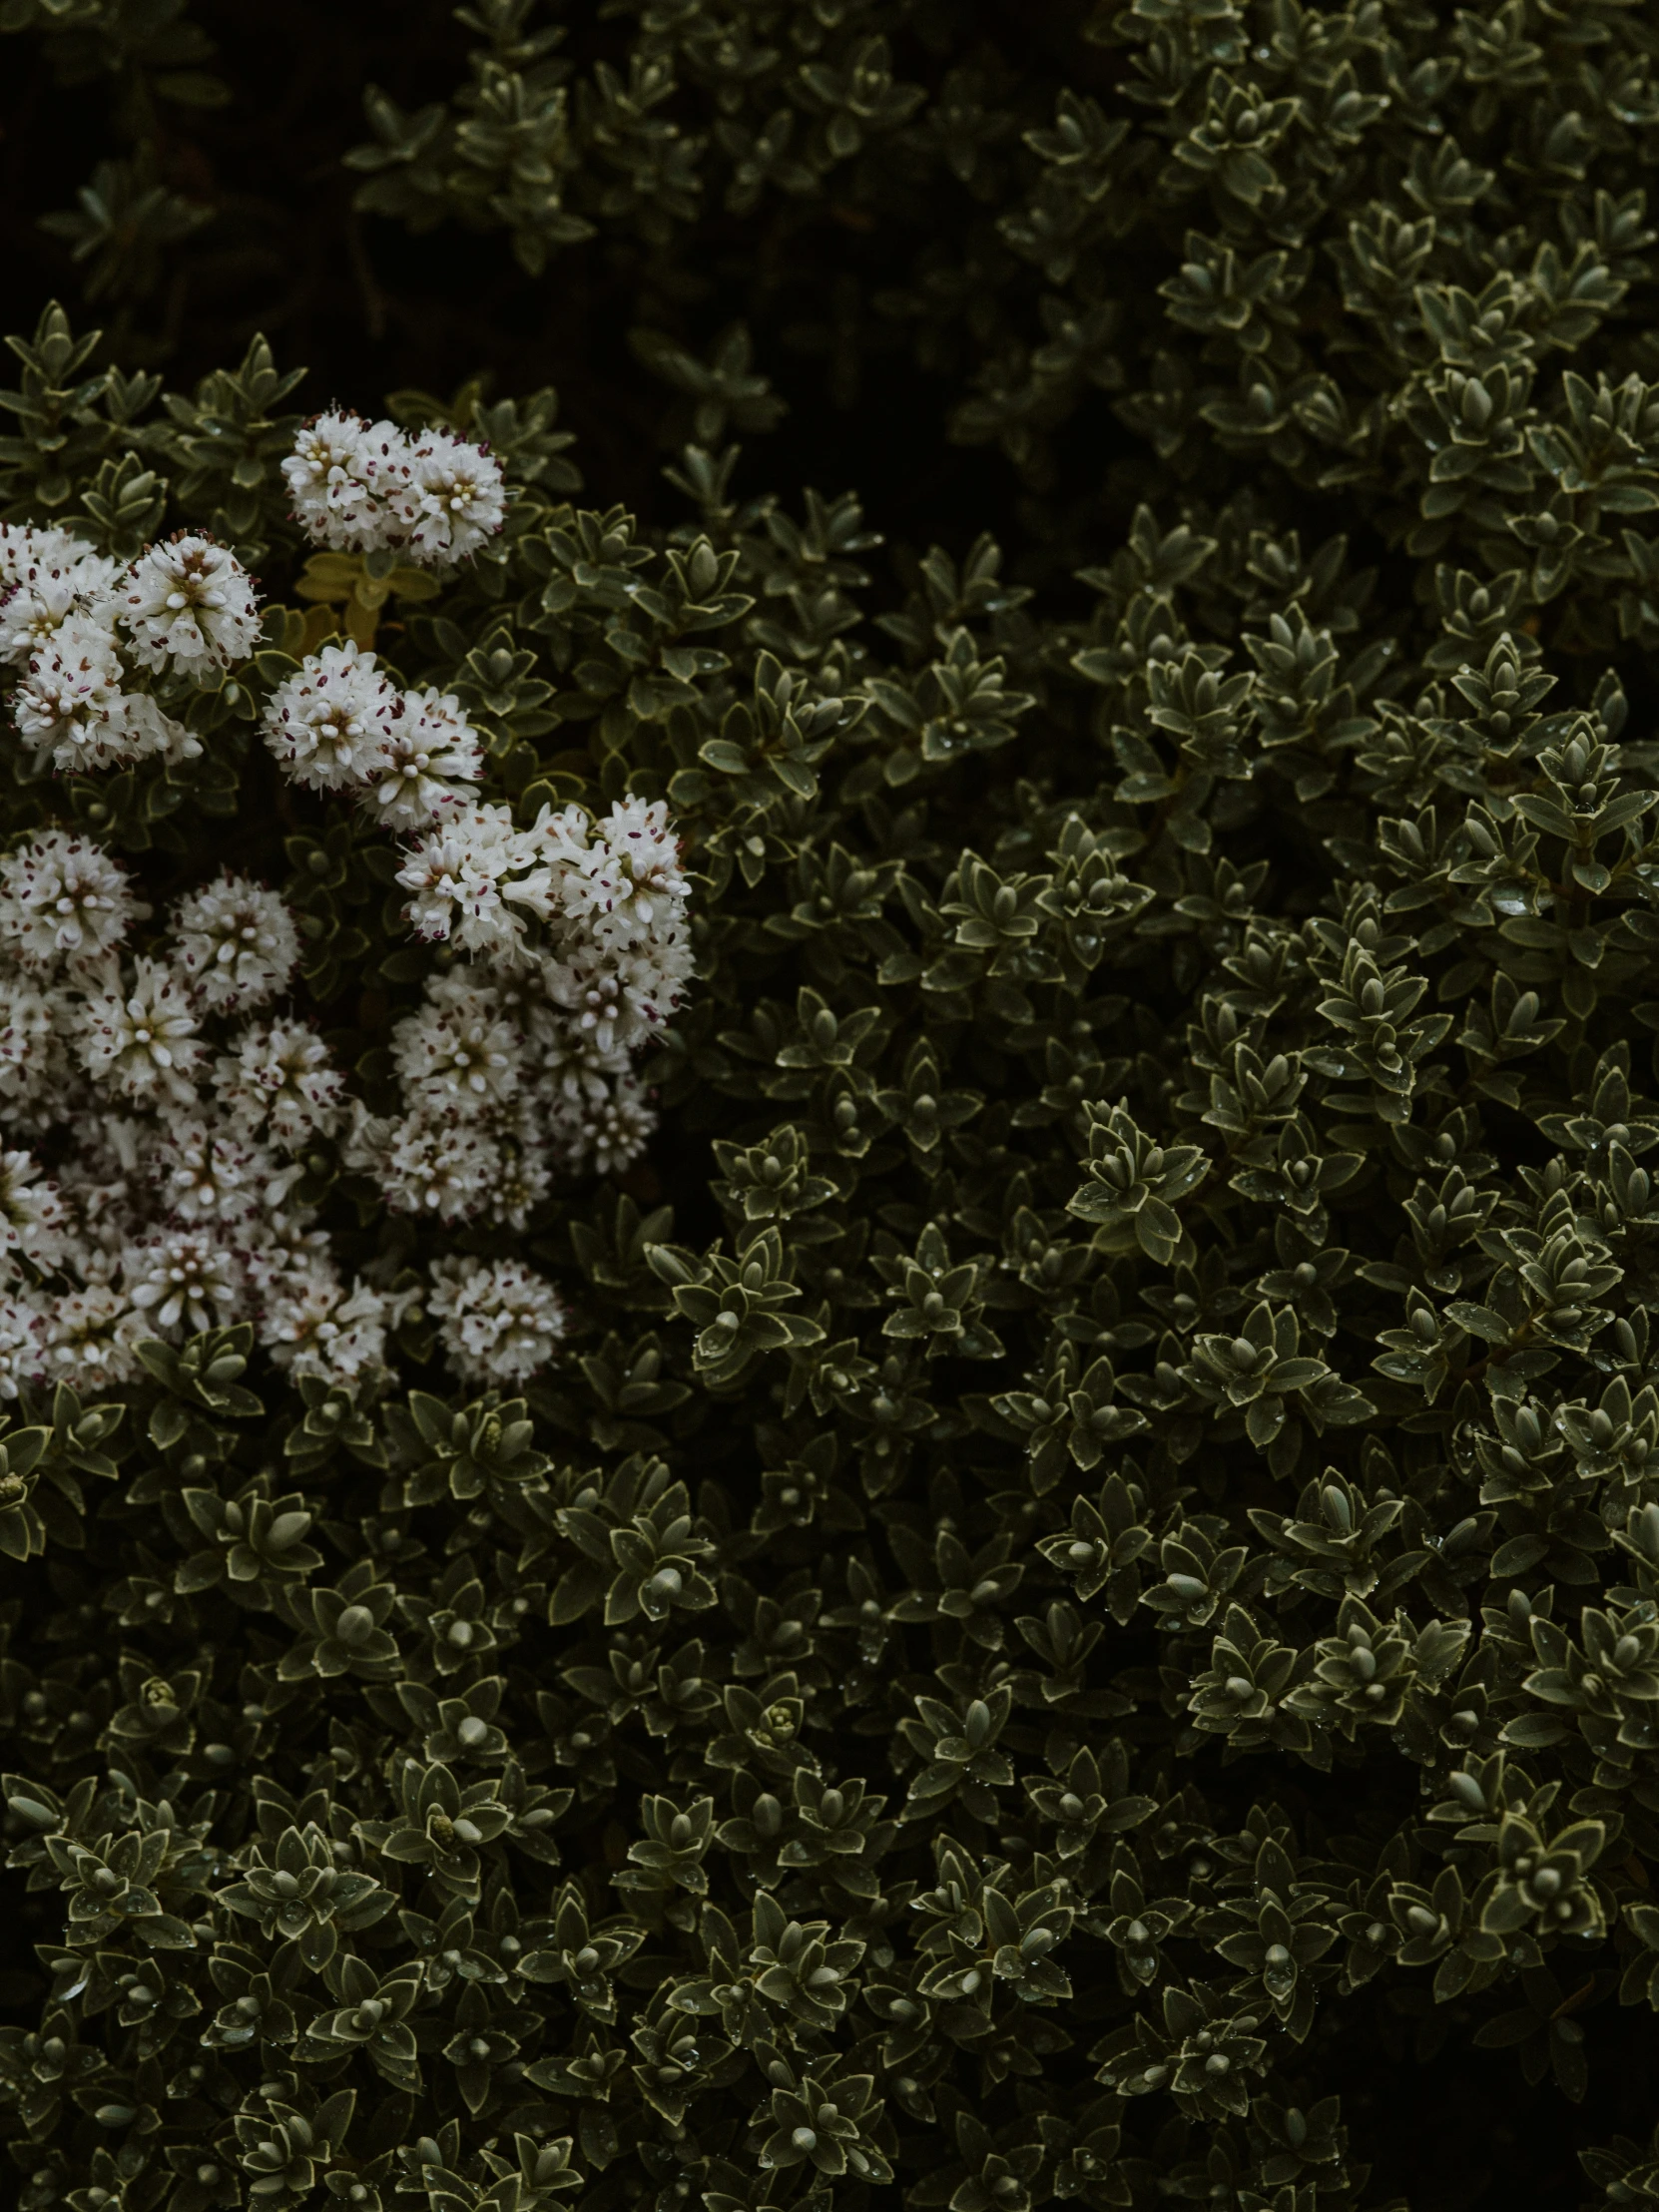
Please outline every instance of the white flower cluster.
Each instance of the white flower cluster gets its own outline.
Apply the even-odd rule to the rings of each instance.
[[[374,653],[348,641],[309,657],[274,692],[265,714],[266,743],[289,779],[315,792],[353,795],[385,828],[402,830],[425,825],[477,796],[475,781],[483,770],[483,752],[455,697],[432,690],[400,691],[378,666]]]
[[[427,1306],[451,1361],[463,1378],[471,1381],[521,1382],[546,1365],[566,1330],[564,1309],[551,1285],[515,1259],[489,1263],[467,1257],[437,1261],[432,1268],[433,1290]]]
[[[617,1171],[639,1156],[655,1118],[634,1064],[673,1014],[691,971],[686,878],[665,805],[625,798],[599,820],[572,806],[519,829],[507,807],[480,801],[486,751],[455,695],[397,684],[370,650],[348,641],[311,654],[268,699],[263,735],[283,775],[312,794],[347,801],[405,843],[396,876],[411,929],[435,948],[423,997],[390,1031],[400,1110],[376,1117],[352,1096],[316,1030],[280,1005],[300,955],[296,921],[274,892],[230,871],[176,899],[159,936],[128,940],[149,914],[122,866],[86,837],[47,829],[0,856],[0,1397],[63,1375],[95,1389],[128,1380],[140,1341],[248,1319],[280,1366],[345,1380],[376,1368],[414,1296],[378,1278],[345,1282],[302,1195],[336,1163],[372,1179],[388,1207],[444,1225],[476,1220],[521,1228],[559,1171]],[[186,760],[201,746],[166,709],[250,659],[260,635],[253,583],[232,554],[203,535],[180,535],[121,565],[66,531],[0,526],[0,659],[20,669],[12,716],[40,763],[79,773],[151,756]],[[284,468],[298,515],[319,542],[449,565],[477,549],[505,513],[500,467],[478,446],[332,413],[309,424]],[[566,1325],[553,1286],[518,1262],[437,1261],[426,1305],[450,1364],[467,1380],[517,1384],[546,1364]]]
[[[298,1191],[314,1156],[348,1121],[345,1080],[313,1028],[273,1008],[297,964],[294,920],[272,891],[229,874],[179,899],[152,954],[132,954],[124,943],[131,924],[147,917],[120,865],[80,836],[48,830],[0,859],[0,1398],[62,1379],[85,1390],[117,1386],[135,1375],[137,1344],[249,1319],[278,1367],[347,1382],[384,1365],[387,1339],[419,1293],[342,1276]],[[465,1379],[517,1384],[547,1362],[565,1328],[553,1286],[520,1263],[438,1262],[429,1307],[449,1362]]]
[[[330,411],[305,424],[282,468],[297,520],[315,544],[346,551],[397,550],[419,565],[449,566],[474,553],[503,524],[506,492],[500,466],[487,449],[431,428],[411,438],[388,420],[371,424],[354,414]]]
[[[61,1379],[95,1390],[130,1379],[138,1342],[250,1318],[280,1365],[347,1378],[380,1361],[398,1302],[360,1283],[347,1288],[328,1259],[326,1241],[291,1195],[305,1170],[298,1154],[344,1122],[344,1082],[308,1026],[261,1013],[288,984],[299,950],[294,922],[274,892],[229,874],[179,899],[152,954],[130,955],[125,942],[132,923],[147,917],[123,869],[96,845],[62,830],[45,830],[0,859],[0,1112],[8,1133],[0,1164],[0,1395]],[[37,1154],[57,1162],[48,1181]]]
[[[434,974],[420,1009],[397,1023],[392,1044],[405,1110],[397,1118],[359,1116],[346,1152],[347,1165],[376,1179],[392,1207],[452,1223],[479,1215],[520,1227],[558,1169],[612,1172],[637,1158],[655,1122],[632,1062],[673,1013],[692,966],[686,922],[687,883],[665,806],[625,800],[597,825],[580,808],[544,809],[533,829],[516,829],[508,807],[477,803],[484,751],[453,695],[398,690],[368,651],[348,642],[311,656],[274,692],[264,716],[268,747],[294,783],[355,801],[383,827],[417,832],[396,879],[410,894],[405,914],[418,934],[470,957]]]
[[[628,800],[597,822],[579,808],[545,809],[532,829],[517,830],[506,807],[471,806],[442,817],[410,850],[396,880],[411,893],[407,914],[419,933],[469,956],[431,980],[422,1006],[397,1024],[392,1044],[405,1110],[396,1122],[361,1122],[352,1139],[355,1157],[376,1167],[392,1204],[457,1220],[481,1208],[516,1225],[548,1186],[550,1167],[611,1173],[638,1157],[655,1121],[632,1064],[675,1010],[692,965],[686,917],[688,886],[665,805]]]
[[[12,698],[12,720],[39,765],[78,774],[158,756],[173,763],[198,756],[201,743],[166,710],[182,689],[217,678],[254,652],[260,624],[253,581],[232,552],[202,534],[182,534],[150,546],[129,565],[115,561],[66,530],[0,524],[0,661],[23,671]]]

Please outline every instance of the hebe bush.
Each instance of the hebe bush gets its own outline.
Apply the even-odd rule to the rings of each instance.
[[[0,977],[6,1966],[0,2116],[24,2212],[431,2207],[431,2212],[1214,2206],[1252,2212],[1659,2203],[1659,338],[1644,174],[1659,149],[1659,24],[1627,0],[1105,1],[1097,10],[945,0],[624,0],[601,9],[6,0],[5,139],[18,374],[0,454],[7,663]]]

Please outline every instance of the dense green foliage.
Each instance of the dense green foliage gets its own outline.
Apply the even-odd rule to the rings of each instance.
[[[1659,1189],[1658,340],[1645,172],[1659,146],[1659,20],[1625,0],[1482,0],[1472,8],[1174,0],[999,12],[960,0],[660,0],[564,13],[530,6],[215,10],[162,0],[0,0],[19,66],[11,199],[71,250],[110,322],[53,307],[16,349],[0,506],[122,552],[182,523],[213,529],[265,580],[268,691],[343,609],[405,678],[455,689],[489,739],[497,798],[667,798],[694,870],[698,982],[653,1068],[663,1125],[645,1164],[559,1192],[513,1233],[410,1231],[320,1156],[307,1194],[364,1260],[524,1250],[562,1285],[573,1333],[523,1402],[453,1391],[414,1313],[383,1386],[293,1389],[233,1330],[155,1349],[124,1402],[15,1405],[0,1487],[0,1699],[16,1950],[1,1988],[0,2111],[25,2212],[430,2204],[435,2212],[1211,2206],[1245,2212],[1659,2202]],[[111,781],[6,776],[5,831],[74,821],[165,896],[234,853],[303,917],[308,1001],[371,1101],[409,982],[382,860],[345,808],[279,791],[255,747],[256,684],[198,695],[199,762]],[[304,407],[379,404],[492,441],[517,492],[502,537],[438,596],[307,566],[277,469]],[[46,245],[19,322],[76,280]]]

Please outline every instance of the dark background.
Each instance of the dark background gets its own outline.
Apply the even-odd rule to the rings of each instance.
[[[0,237],[13,327],[25,327],[47,297],[62,296],[81,328],[96,318],[117,358],[161,371],[176,390],[239,358],[256,330],[269,336],[280,367],[308,369],[291,403],[315,412],[332,401],[370,410],[387,390],[412,386],[445,396],[484,367],[497,396],[554,384],[592,500],[625,505],[648,523],[681,519],[685,501],[661,481],[661,457],[685,436],[684,413],[628,345],[631,329],[661,330],[703,353],[735,318],[748,322],[758,368],[790,406],[763,453],[747,454],[737,491],[856,488],[872,524],[897,546],[965,548],[985,529],[1002,539],[1013,566],[1066,592],[1074,568],[1102,556],[1159,474],[1100,393],[1090,393],[1025,480],[996,452],[947,441],[947,419],[979,362],[1006,333],[953,336],[948,363],[928,373],[882,296],[912,280],[919,249],[968,243],[996,211],[946,178],[861,172],[822,197],[768,198],[753,217],[727,216],[716,185],[691,236],[657,251],[613,229],[555,254],[540,278],[520,269],[504,234],[447,224],[420,237],[351,206],[361,179],[340,164],[345,150],[368,139],[360,90],[373,82],[408,111],[454,94],[478,39],[444,4],[346,0],[336,6],[197,0],[189,14],[216,46],[209,66],[233,91],[217,110],[148,99],[108,74],[65,85],[63,56],[30,37],[0,47]],[[944,63],[979,62],[1000,74],[1019,122],[1048,122],[1057,82],[1108,100],[1121,65],[1077,34],[1088,10],[1051,0],[1018,6],[981,0],[892,39],[894,78],[936,86]],[[211,214],[205,226],[158,257],[126,250],[103,296],[82,303],[83,271],[39,219],[73,207],[97,160],[140,147],[163,188]],[[583,77],[602,59],[624,68],[633,22],[604,22],[599,8],[571,8],[560,53]],[[1041,283],[1002,267],[1018,312]],[[868,205],[883,183],[905,194],[898,214]]]

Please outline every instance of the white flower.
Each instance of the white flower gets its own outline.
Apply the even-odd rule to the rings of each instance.
[[[29,525],[0,523],[0,595],[16,585],[27,583],[44,570],[62,570],[101,560],[94,546],[61,527],[37,528]],[[117,564],[108,564],[116,572]]]
[[[694,961],[688,935],[683,929],[666,929],[618,957],[618,970],[626,1000],[636,1020],[643,1024],[644,1034],[658,1032],[679,1008],[685,986],[692,976]]]
[[[476,551],[503,523],[506,495],[500,465],[487,450],[434,427],[412,440],[386,419],[370,425],[357,415],[334,411],[315,418],[299,432],[293,452],[281,463],[296,517],[314,543],[355,551],[402,547],[418,562],[451,565]]]
[[[259,640],[260,626],[253,580],[230,549],[201,534],[188,534],[150,545],[132,565],[120,594],[120,619],[130,638],[134,659],[154,671],[170,666],[178,672],[195,678],[228,668],[252,654]]]
[[[84,548],[75,558],[39,563],[30,567],[0,602],[0,661],[21,667],[72,628],[95,640],[113,665],[117,650],[114,632],[119,603],[115,590],[122,573],[120,565]]]
[[[79,961],[91,960],[121,943],[131,922],[150,911],[133,900],[125,871],[96,844],[63,830],[41,831],[0,860],[0,944],[28,961],[44,964],[58,957]]]
[[[403,694],[403,714],[384,743],[369,798],[383,824],[393,829],[411,829],[440,816],[443,811],[476,798],[475,780],[483,773],[483,754],[476,734],[467,722],[456,698],[429,688],[422,693]]]
[[[576,804],[558,810],[544,804],[529,834],[536,856],[551,867],[556,877],[579,871],[590,850],[592,823],[587,811]]]
[[[448,1224],[480,1211],[500,1168],[500,1149],[489,1137],[468,1126],[450,1121],[435,1121],[416,1112],[390,1124],[372,1158],[387,1205],[395,1211],[429,1215]]]
[[[631,1072],[622,1072],[607,1082],[593,1077],[578,1096],[562,1089],[548,1101],[549,1133],[566,1166],[573,1172],[587,1170],[604,1175],[623,1171],[640,1157],[657,1124],[657,1116],[642,1086]]]
[[[126,1294],[109,1283],[99,1281],[50,1303],[42,1316],[43,1364],[81,1391],[114,1388],[133,1379],[138,1370],[136,1345],[154,1334],[153,1328],[141,1317]]]
[[[318,1374],[330,1380],[352,1381],[367,1368],[383,1366],[388,1315],[386,1299],[357,1280],[348,1296],[336,1272],[325,1263],[285,1279],[267,1302],[260,1324],[260,1341],[270,1350],[276,1366],[295,1374]]]
[[[545,1199],[552,1185],[551,1161],[546,1116],[533,1093],[520,1089],[509,1106],[494,1117],[490,1127],[500,1152],[500,1165],[490,1191],[484,1219],[522,1231],[531,1212]]]
[[[392,1056],[407,1103],[438,1115],[448,1110],[469,1119],[510,1097],[520,1081],[520,1041],[514,1028],[500,1016],[497,993],[463,972],[434,980],[428,987],[426,1005],[397,1021],[392,1032]]]
[[[389,420],[370,424],[354,413],[334,411],[316,417],[299,431],[293,452],[281,465],[296,517],[314,543],[346,551],[370,551],[403,544],[418,516],[409,439]]]
[[[566,1315],[553,1285],[515,1259],[487,1263],[470,1257],[435,1261],[428,1313],[438,1323],[440,1339],[452,1365],[465,1381],[519,1383],[547,1365],[566,1331]]]
[[[376,537],[370,542],[387,548],[403,545],[415,519],[415,498],[410,441],[402,430],[386,418],[370,424],[364,422],[358,430],[357,463],[374,507]]]
[[[94,1111],[76,1131],[82,1141],[59,1164],[59,1183],[74,1224],[71,1255],[74,1272],[84,1281],[111,1279],[123,1248],[146,1228],[153,1212],[142,1188],[142,1158],[155,1125]]]
[[[499,959],[512,959],[522,942],[523,922],[505,901],[522,897],[522,886],[513,878],[528,856],[524,834],[514,829],[509,808],[494,805],[466,808],[444,820],[412,849],[395,880],[415,894],[404,911],[419,934],[432,940],[452,936],[459,947]]]
[[[502,526],[505,512],[504,484],[500,466],[486,448],[460,440],[444,431],[429,428],[414,442],[409,462],[413,496],[408,551],[424,563],[453,563],[470,555]]]
[[[43,988],[37,980],[19,971],[0,969],[0,1093],[12,1122],[25,1118],[39,1126],[38,1105],[49,1099],[48,1119],[55,1122],[61,1112],[70,1067],[65,1041],[72,1022],[73,1007],[61,994]]]
[[[195,1228],[163,1232],[127,1248],[122,1255],[122,1276],[132,1307],[158,1331],[175,1331],[183,1327],[194,1333],[236,1320],[245,1302],[245,1273],[235,1253],[205,1231]]]
[[[0,1153],[0,1273],[16,1274],[20,1259],[32,1260],[36,1268],[52,1268],[61,1259],[64,1246],[64,1203],[56,1185],[40,1180],[40,1166],[30,1153]]]
[[[37,762],[59,755],[57,765],[69,770],[107,766],[121,755],[125,716],[121,664],[108,639],[96,633],[85,635],[73,617],[31,653],[26,674],[12,696],[12,716],[20,737],[34,750]]]
[[[127,1097],[192,1103],[196,1097],[192,1078],[201,1055],[196,1016],[177,977],[158,962],[139,957],[129,990],[115,977],[109,987],[89,995],[80,1014],[82,1062],[95,1079],[114,1082]]]
[[[266,1149],[246,1141],[233,1129],[215,1126],[192,1116],[167,1127],[160,1134],[151,1163],[151,1172],[170,1210],[187,1223],[215,1220],[228,1227],[244,1227],[265,1210],[279,1206],[301,1171],[291,1166],[280,1167]]]
[[[199,757],[203,747],[193,734],[167,716],[147,693],[127,693],[122,687],[122,672],[112,655],[98,651],[99,641],[73,622],[65,625],[53,642],[32,656],[27,674],[13,695],[12,712],[20,737],[34,749],[37,766],[49,759],[60,772],[73,774],[105,769],[154,755],[178,759]]]
[[[492,1109],[486,1125],[501,1157],[482,1217],[499,1227],[521,1230],[552,1187],[555,1162],[546,1119],[546,1104],[537,1092],[542,1078],[533,1084],[520,1079],[507,1103]]]
[[[0,1155],[0,1279],[13,1280],[18,1273],[18,1260],[27,1260],[43,1270],[53,1268],[63,1256],[65,1211],[61,1197],[53,1183],[40,1181],[41,1169],[28,1151],[7,1151]]]
[[[233,1040],[233,1049],[217,1061],[213,1075],[215,1090],[240,1131],[250,1136],[266,1132],[280,1148],[295,1153],[313,1137],[331,1134],[344,1120],[345,1094],[343,1077],[329,1062],[327,1050],[313,1029],[299,1022],[280,1021],[249,1028]]]
[[[341,1166],[352,1174],[374,1174],[379,1171],[391,1143],[396,1124],[391,1118],[372,1115],[360,1099],[352,1097],[348,1102],[349,1126],[339,1140],[338,1153]]]
[[[265,711],[264,723],[269,749],[291,779],[317,792],[344,790],[370,785],[387,765],[387,749],[405,709],[400,695],[377,668],[374,654],[349,641],[306,658],[298,671],[276,687]]]
[[[666,804],[629,798],[614,805],[607,819],[591,826],[578,808],[557,815],[545,808],[531,835],[544,847],[557,875],[560,902],[573,923],[596,945],[619,949],[641,945],[677,926],[685,910],[690,888],[681,863],[678,837],[670,830]]]
[[[532,869],[507,895],[530,906],[549,923],[556,949],[541,963],[545,990],[602,1057],[637,1050],[673,1016],[694,963],[685,918],[689,887],[664,804],[629,799],[615,805],[597,827],[580,808],[544,809],[525,840],[533,856]]]
[[[20,1386],[43,1381],[47,1362],[45,1317],[41,1309],[26,1297],[0,1295],[0,1399],[16,1399]]]
[[[299,958],[298,929],[279,896],[246,878],[228,874],[181,899],[175,910],[179,965],[202,1004],[210,1008],[262,1004],[286,987]]]
[[[616,1078],[610,1100],[589,1120],[588,1137],[593,1172],[602,1176],[622,1173],[642,1155],[658,1124],[658,1115],[649,1095],[636,1076],[629,1073]]]
[[[291,455],[280,464],[296,518],[313,542],[341,550],[358,550],[384,543],[379,507],[366,475],[373,458],[368,448],[366,426],[357,415],[333,411],[320,415],[300,429]]]
[[[534,1150],[503,1146],[502,1164],[491,1190],[484,1218],[493,1224],[523,1231],[532,1212],[545,1200],[553,1184],[545,1146]]]
[[[244,1230],[240,1247],[250,1287],[266,1302],[319,1269],[328,1268],[328,1238],[322,1230],[307,1226],[311,1217],[303,1212],[287,1213],[278,1211],[272,1214],[251,1233]]]
[[[670,937],[633,951],[608,953],[590,946],[566,958],[545,960],[541,971],[548,997],[571,1017],[571,1026],[603,1055],[635,1051],[664,1026],[680,1003],[681,986],[689,977],[692,963],[689,945],[681,937]]]
[[[586,959],[547,959],[541,970],[549,999],[570,1017],[569,1025],[574,1037],[590,1044],[595,1057],[609,1059],[629,1051],[638,1040],[633,1034],[621,978],[614,968],[590,957]]]

